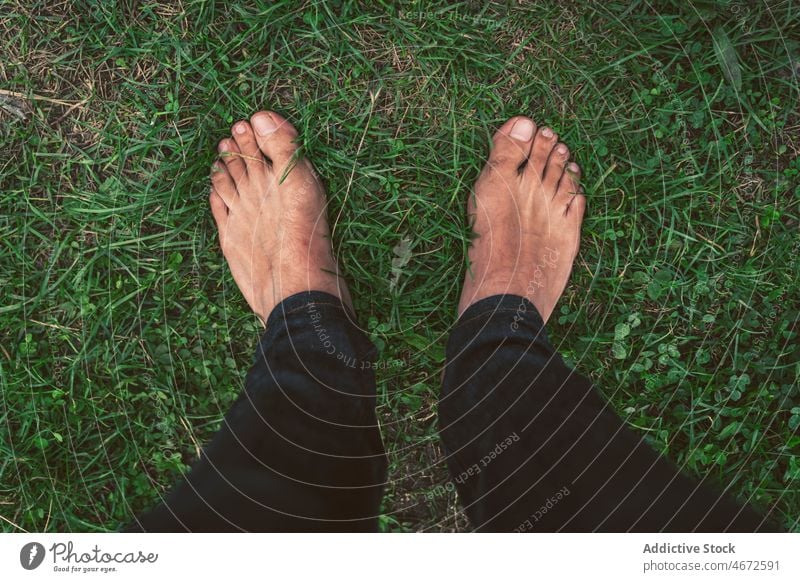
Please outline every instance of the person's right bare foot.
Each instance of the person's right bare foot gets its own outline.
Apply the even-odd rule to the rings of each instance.
[[[484,298],[501,294],[511,294],[525,297],[533,303],[546,323],[566,285],[579,246],[580,230],[586,204],[585,198],[579,191],[580,168],[569,161],[569,150],[548,127],[539,129],[529,118],[515,117],[506,122],[495,135],[493,148],[487,164],[477,182],[468,204],[468,210],[476,236],[469,251],[470,269],[467,274],[458,308],[459,316],[472,304]]]

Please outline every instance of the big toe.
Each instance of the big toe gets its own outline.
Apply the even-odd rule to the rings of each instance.
[[[493,147],[489,157],[489,168],[504,174],[517,173],[522,165],[527,161],[536,127],[533,121],[525,117],[518,116],[510,119],[497,131],[493,139]]]
[[[292,124],[275,112],[269,111],[260,111],[252,116],[251,122],[255,132],[257,142],[262,152],[272,163],[275,170],[282,173],[296,154],[298,149],[297,139],[299,134]]]

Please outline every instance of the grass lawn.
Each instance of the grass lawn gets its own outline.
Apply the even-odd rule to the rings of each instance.
[[[261,327],[241,298],[221,256],[207,202],[209,170],[217,142],[235,121],[265,107],[292,118],[329,190],[336,252],[349,281],[359,318],[380,350],[379,417],[391,464],[381,526],[385,531],[461,531],[469,528],[448,478],[436,432],[436,402],[447,334],[452,325],[470,237],[463,209],[496,127],[513,114],[526,114],[555,128],[583,168],[589,203],[576,270],[549,328],[556,346],[575,367],[592,378],[631,426],[692,475],[711,475],[742,498],[777,509],[785,527],[800,532],[800,349],[799,332],[800,10],[794,1],[649,1],[578,3],[421,3],[144,1],[0,0],[0,330],[0,527],[7,531],[112,531],[158,498],[190,464],[242,386]]]

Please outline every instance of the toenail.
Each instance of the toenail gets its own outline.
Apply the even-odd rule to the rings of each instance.
[[[246,126],[244,122],[241,123],[234,125],[234,129],[235,133],[241,135],[245,134],[247,130]]]
[[[230,149],[229,144],[227,140],[222,140],[218,145],[218,150],[221,152],[225,152],[229,150]]]
[[[515,139],[522,141],[528,141],[533,137],[534,126],[533,122],[528,119],[521,119],[516,121],[511,131],[510,136]]]
[[[542,130],[542,134],[545,138],[549,138],[553,137],[554,133],[553,132],[550,128],[545,128]]]
[[[567,153],[567,149],[565,145],[561,144],[557,147],[557,152],[562,155]]]
[[[569,172],[570,171],[574,173],[578,173],[579,171],[579,167],[576,163],[573,162],[568,165]]]
[[[270,115],[265,113],[265,114],[254,116],[252,122],[257,133],[262,136],[268,135],[276,131],[278,127],[277,125]]]

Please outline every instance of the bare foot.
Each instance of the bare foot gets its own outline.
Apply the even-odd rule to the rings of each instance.
[[[515,117],[506,122],[494,136],[494,144],[488,162],[478,180],[469,201],[468,210],[476,236],[469,252],[471,268],[466,277],[458,309],[459,315],[478,300],[498,294],[511,294],[525,297],[533,303],[544,320],[548,320],[565,287],[579,246],[580,228],[586,205],[585,197],[579,193],[580,168],[569,161],[569,150],[548,127],[539,129],[529,118]]]
[[[255,114],[250,121],[238,121],[232,128],[233,139],[221,139],[218,148],[223,161],[214,164],[210,200],[211,209],[219,231],[220,243],[236,283],[250,306],[264,321],[279,302],[295,293],[311,290],[327,292],[339,297],[350,307],[350,296],[332,255],[326,212],[325,191],[310,162],[304,158],[296,159],[298,133],[290,123],[276,113],[262,111]]]

